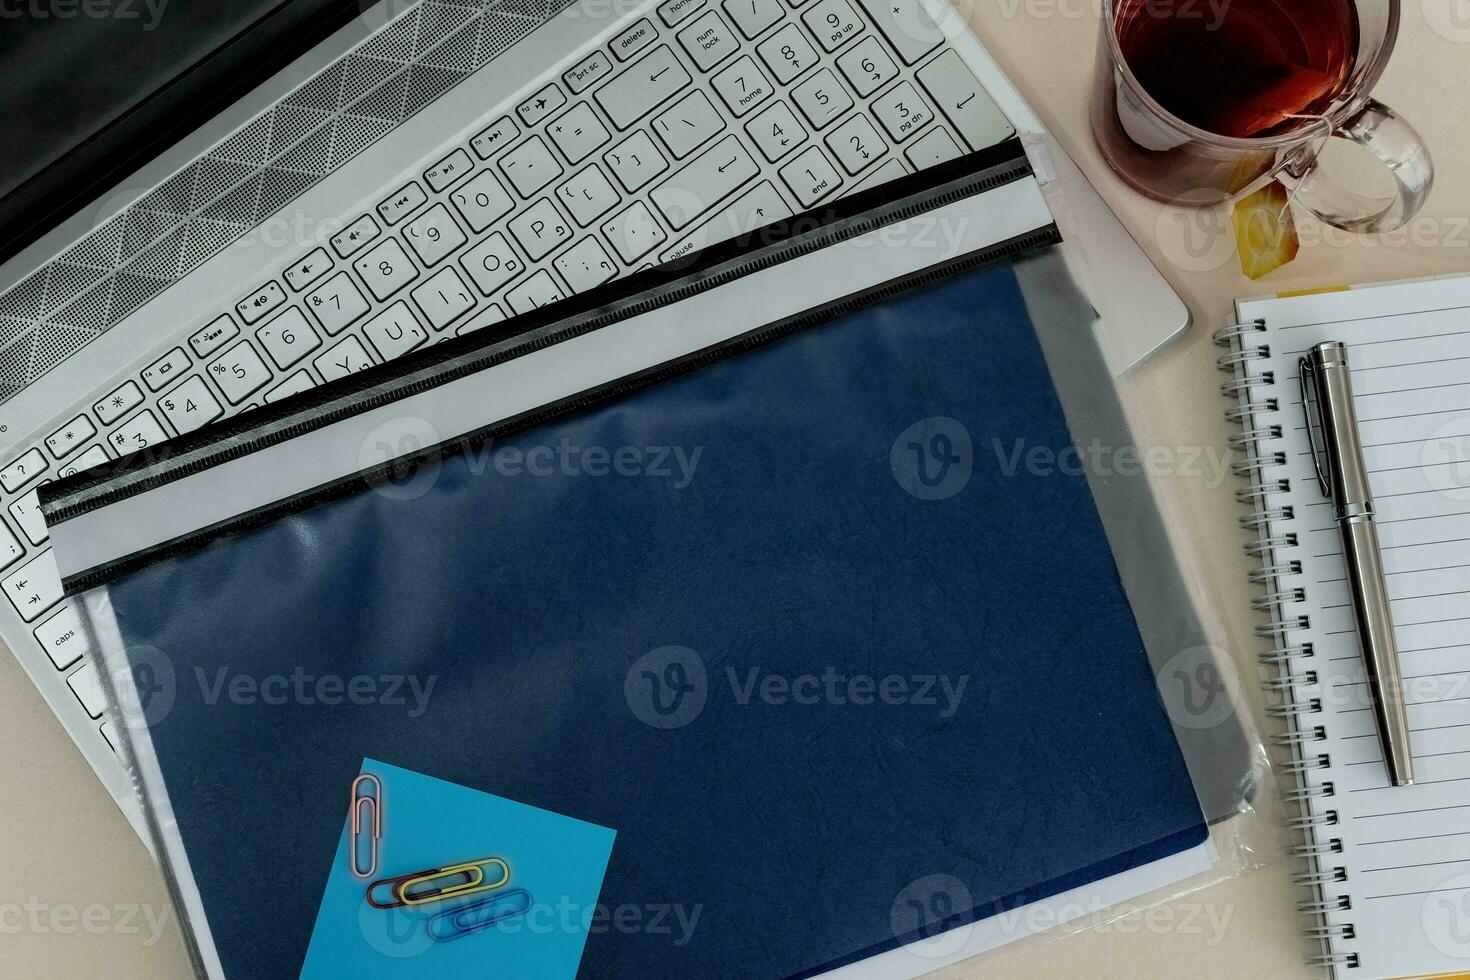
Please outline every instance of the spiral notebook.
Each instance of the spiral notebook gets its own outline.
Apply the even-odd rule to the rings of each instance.
[[[1310,937],[1321,946],[1313,962],[1331,967],[1338,978],[1470,977],[1470,277],[1375,286],[1237,303],[1240,323],[1219,332],[1231,419],[1241,427],[1232,442],[1237,470],[1248,482],[1237,494],[1251,509],[1241,522],[1250,530],[1258,608],[1269,612],[1262,658],[1272,713],[1287,723],[1277,742],[1292,749],[1293,799],[1302,809],[1291,825],[1304,835],[1298,852],[1307,864],[1296,880],[1311,891],[1301,906]],[[1360,429],[1376,504],[1403,672],[1418,782],[1410,787],[1390,788],[1369,703],[1337,527],[1313,473],[1297,361],[1311,346],[1330,339],[1349,344]]]

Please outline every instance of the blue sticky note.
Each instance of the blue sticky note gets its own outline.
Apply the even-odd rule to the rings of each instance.
[[[351,831],[346,819],[301,973],[303,980],[503,975],[533,980],[571,980],[576,974],[589,928],[594,917],[615,834],[614,830],[366,758],[361,771],[377,775],[383,786],[383,834],[376,880],[493,856],[505,860],[512,872],[503,888],[451,900],[389,910],[376,909],[365,901],[368,882],[353,875],[350,868]],[[499,895],[527,910],[450,941],[435,940],[429,930],[434,917]],[[517,902],[510,892],[528,892],[530,902]],[[379,899],[391,891],[378,889]]]

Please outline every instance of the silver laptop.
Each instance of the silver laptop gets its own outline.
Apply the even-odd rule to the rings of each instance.
[[[1185,308],[1059,149],[951,7],[931,0],[667,0],[647,3],[429,0],[410,5],[378,5],[162,156],[116,191],[0,267],[0,391],[9,393],[0,415],[0,633],[130,821],[142,819],[118,756],[96,669],[73,604],[63,600],[35,490],[53,480],[456,335],[463,334],[846,195],[1007,141],[1023,144],[1041,183],[1069,201],[1060,223],[1075,271],[1100,312],[1099,338],[1119,371],[1187,325]]]

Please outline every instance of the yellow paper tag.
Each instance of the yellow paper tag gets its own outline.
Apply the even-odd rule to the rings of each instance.
[[[1288,200],[1288,190],[1278,181],[1273,182],[1244,198],[1235,205],[1232,218],[1242,273],[1252,280],[1258,279],[1292,261],[1300,250],[1300,241]]]

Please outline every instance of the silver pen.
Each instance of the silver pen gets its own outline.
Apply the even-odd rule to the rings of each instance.
[[[1312,458],[1322,491],[1332,502],[1343,540],[1345,560],[1357,630],[1365,660],[1369,692],[1391,784],[1400,787],[1414,783],[1413,761],[1399,658],[1368,476],[1362,453],[1346,346],[1338,341],[1316,344],[1298,364]],[[1316,400],[1322,436],[1320,457],[1310,405]]]

